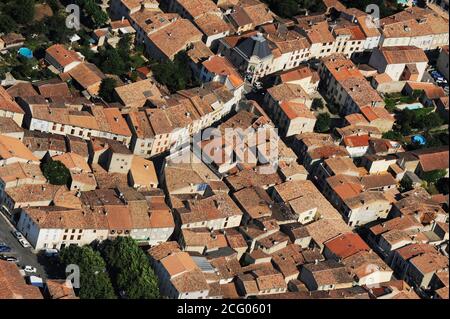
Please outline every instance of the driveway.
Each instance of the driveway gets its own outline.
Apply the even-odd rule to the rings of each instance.
[[[11,247],[12,251],[8,253],[0,253],[7,256],[13,256],[20,260],[18,264],[22,269],[22,266],[29,265],[36,267],[37,271],[36,275],[46,279],[46,274],[42,265],[38,261],[37,255],[33,253],[32,248],[24,248],[13,235],[12,232],[16,230],[15,228],[4,215],[0,211],[0,242],[5,244],[10,247]]]

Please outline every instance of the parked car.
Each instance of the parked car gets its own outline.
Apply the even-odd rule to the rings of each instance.
[[[32,273],[36,273],[37,271],[38,270],[34,267],[29,265],[25,266],[24,265],[23,269],[25,272]]]
[[[21,232],[17,231],[14,231],[12,232],[15,238],[19,240],[24,238],[23,234]]]
[[[19,242],[24,248],[32,247],[31,246],[30,244],[26,239],[22,238],[24,239],[20,239]]]
[[[54,257],[58,256],[59,252],[57,249],[45,249],[44,254],[47,257]]]
[[[11,248],[8,246],[4,245],[0,245],[0,253],[9,252],[11,252]]]
[[[443,75],[439,72],[434,70],[434,71],[431,72],[431,76],[434,77],[432,78],[438,81],[443,81],[445,80]]]
[[[20,261],[15,257],[11,256],[0,255],[0,259],[5,261],[17,263]]]

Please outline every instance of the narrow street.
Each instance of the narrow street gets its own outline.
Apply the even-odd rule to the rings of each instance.
[[[24,266],[28,265],[36,267],[37,271],[36,275],[41,277],[45,279],[47,277],[44,268],[38,261],[38,256],[33,252],[32,248],[24,248],[14,236],[12,232],[16,230],[15,228],[5,216],[0,211],[0,242],[5,244],[10,247],[12,251],[8,253],[1,253],[2,255],[9,256],[14,256],[19,260],[18,264],[21,268]]]

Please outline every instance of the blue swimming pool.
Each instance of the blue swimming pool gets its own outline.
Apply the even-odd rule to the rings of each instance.
[[[423,145],[427,144],[426,143],[426,138],[424,136],[420,135],[414,135],[413,137],[412,135],[411,141],[416,144]]]
[[[32,50],[28,49],[30,48],[23,47],[18,50],[18,52],[19,54],[24,57],[29,59],[33,58],[33,54]]]

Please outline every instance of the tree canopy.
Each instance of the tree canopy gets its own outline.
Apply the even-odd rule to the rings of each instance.
[[[59,256],[60,263],[64,268],[68,265],[73,264],[78,266],[80,270],[80,287],[78,291],[78,294],[81,299],[115,299],[116,297],[111,281],[106,271],[106,265],[99,252],[94,251],[90,246],[85,246],[81,247],[77,246],[70,246],[62,249]]]
[[[35,13],[35,0],[8,0],[6,1],[1,1],[4,3],[1,4],[0,11],[1,12],[10,17],[18,24],[22,24],[22,25],[30,23],[33,21]]]
[[[437,170],[433,170],[428,172],[425,172],[421,174],[421,178],[425,181],[429,183],[435,183],[442,178],[444,178],[447,173],[446,170],[438,169]]]
[[[158,280],[150,266],[148,259],[144,252],[140,249],[136,242],[131,237],[119,237],[113,241],[107,241],[103,243],[100,249],[103,257],[106,262],[108,270],[115,288],[118,293],[126,298],[135,299],[150,299],[159,298]]]
[[[264,0],[269,6],[272,11],[278,15],[282,17],[288,18],[304,13],[306,9],[311,13],[323,12],[325,8],[322,1],[314,0]]]
[[[168,60],[162,63],[157,64],[151,68],[157,81],[167,86],[170,91],[174,92],[198,85],[196,80],[193,75],[192,71],[189,66],[187,54],[183,51],[175,55],[174,61]]]
[[[76,0],[76,4],[77,4],[86,12],[85,17],[88,17],[89,21],[84,21],[89,24],[94,28],[98,28],[103,26],[104,25],[108,22],[109,18],[108,14],[104,11],[101,8],[98,3],[97,4],[95,0]]]
[[[326,132],[330,129],[331,119],[329,114],[327,113],[321,113],[317,116],[317,120],[315,126],[315,131],[321,133]]]
[[[100,86],[99,95],[107,102],[113,102],[116,100],[115,95],[115,89],[117,85],[116,79],[115,81],[113,78],[107,78],[103,79]]]
[[[44,176],[46,177],[50,184],[57,185],[68,185],[71,180],[70,172],[67,168],[62,162],[58,161],[49,160],[49,161],[42,163],[41,168]]]
[[[428,130],[438,127],[443,124],[443,119],[431,108],[421,108],[423,109],[412,110],[406,109],[401,112],[398,123],[400,127],[400,132],[405,135],[411,134],[413,129],[417,129]]]

